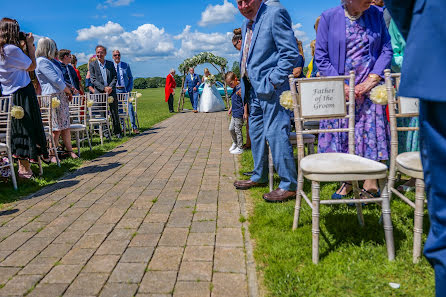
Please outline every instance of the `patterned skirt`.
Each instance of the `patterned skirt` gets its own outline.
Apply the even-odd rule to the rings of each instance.
[[[70,122],[69,103],[68,98],[63,91],[60,93],[52,94],[51,97],[56,97],[58,98],[60,102],[60,106],[57,108],[53,108],[52,111],[52,127],[53,131],[61,131],[70,128]]]

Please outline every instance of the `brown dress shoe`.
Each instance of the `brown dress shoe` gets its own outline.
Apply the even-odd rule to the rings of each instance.
[[[265,184],[258,183],[250,180],[240,180],[235,182],[234,181],[234,186],[239,190],[247,190],[253,187],[262,186]]]
[[[269,193],[263,195],[263,199],[268,202],[275,203],[279,202],[283,202],[287,201],[296,197],[296,192],[288,191],[279,188]]]

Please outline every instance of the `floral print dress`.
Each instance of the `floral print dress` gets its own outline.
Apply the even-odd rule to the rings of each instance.
[[[374,104],[367,94],[362,100],[356,100],[356,116],[355,133],[356,155],[377,161],[389,160],[390,152],[390,127],[386,117],[386,111],[385,106]],[[354,69],[356,76],[356,84],[364,82],[368,77],[374,65],[372,57],[370,55],[369,41],[366,29],[361,23],[361,18],[357,21],[351,21],[346,17],[346,49],[345,74]],[[318,146],[318,153],[324,153],[336,152],[343,153],[348,153],[348,133],[323,133],[319,135]],[[344,119],[342,120],[322,120],[320,123],[320,129],[348,128],[348,120]]]

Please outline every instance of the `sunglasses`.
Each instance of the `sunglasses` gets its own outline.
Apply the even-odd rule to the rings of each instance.
[[[122,56],[119,54],[113,54],[113,56],[117,57],[118,56]]]

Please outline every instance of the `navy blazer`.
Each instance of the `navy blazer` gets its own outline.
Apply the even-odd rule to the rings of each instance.
[[[386,0],[386,5],[399,29],[403,36],[407,42],[402,70],[402,79],[399,91],[400,96],[412,97],[439,102],[446,102],[446,97],[444,89],[446,78],[445,72],[446,68],[446,27],[445,23],[446,11],[446,0]]]
[[[80,89],[80,84],[79,79],[75,70],[73,66],[70,65],[66,65],[55,59],[51,61],[61,70],[66,84],[74,88],[79,91]],[[70,78],[70,74],[73,81],[74,85],[72,84]],[[70,73],[67,72],[69,71]]]
[[[200,79],[198,75],[194,73],[193,77],[194,77],[192,81],[191,76],[191,75],[189,72],[186,76],[185,85],[188,89],[193,89],[195,86],[197,89],[197,91],[201,83]]]

